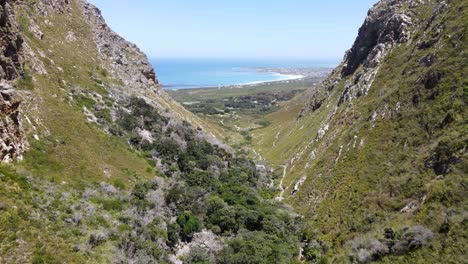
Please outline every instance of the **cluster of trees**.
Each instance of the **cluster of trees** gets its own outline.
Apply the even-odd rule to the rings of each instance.
[[[158,166],[159,171],[164,173],[169,183],[165,190],[164,203],[170,213],[166,220],[166,228],[163,235],[166,245],[154,249],[154,244],[148,248],[151,256],[161,259],[164,255],[163,250],[171,252],[179,241],[190,242],[194,234],[204,229],[209,230],[221,237],[230,238],[224,248],[214,256],[220,263],[238,263],[248,259],[250,263],[287,263],[296,258],[299,251],[299,241],[302,236],[304,223],[301,218],[292,214],[288,210],[280,208],[274,201],[264,199],[260,194],[265,187],[269,176],[256,170],[255,163],[244,154],[209,143],[201,133],[185,122],[176,122],[165,117],[142,99],[132,97],[124,106],[130,111],[120,110],[117,115],[118,119],[112,128],[115,134],[125,138],[151,161]],[[162,187],[152,182],[143,182],[135,185],[132,194],[132,202],[143,214],[152,208],[146,198],[148,193]],[[128,245],[131,241],[134,248],[144,249],[147,245],[138,236],[124,236],[123,246]],[[150,131],[151,141],[138,134],[139,130]],[[140,229],[142,233],[149,232]],[[170,222],[170,218],[177,219]],[[199,250],[193,254],[199,254]]]
[[[267,92],[263,92],[255,94],[249,95],[232,97],[220,100],[209,99],[199,103],[195,104],[185,105],[187,109],[194,113],[198,113],[208,115],[214,115],[218,114],[229,113],[233,109],[240,109],[249,110],[258,109],[262,111],[269,111],[272,107],[276,105],[276,102],[287,101],[291,100],[297,93],[301,92],[301,90],[289,90],[291,91]]]
[[[192,105],[186,105],[185,107],[192,112],[198,114],[213,115],[222,114],[226,112],[225,110],[221,111],[220,109],[222,109],[222,105],[215,102],[207,102],[209,101],[201,103]]]
[[[270,109],[276,102],[283,101],[288,101],[292,99],[297,93],[302,92],[299,90],[292,90],[288,91],[282,91],[274,93],[268,93],[264,92],[256,94],[237,97],[232,97],[227,100],[224,104],[225,108],[248,109],[258,108],[263,109]]]

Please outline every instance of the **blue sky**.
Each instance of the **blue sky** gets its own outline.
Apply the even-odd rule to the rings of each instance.
[[[171,57],[240,58],[306,59],[341,59],[345,51],[350,48],[369,9],[378,0],[232,0],[88,0],[100,8],[108,24],[118,33],[136,44],[151,57]]]

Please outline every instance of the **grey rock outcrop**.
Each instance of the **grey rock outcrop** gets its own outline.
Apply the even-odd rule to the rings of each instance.
[[[11,162],[14,160],[21,160],[23,153],[27,148],[28,145],[25,139],[23,128],[21,123],[19,107],[21,102],[21,99],[18,93],[8,84],[3,81],[0,85],[0,157],[0,161],[7,163]]]
[[[0,79],[13,80],[19,77],[23,74],[22,61],[22,56],[21,58],[23,40],[19,33],[18,26],[12,9],[10,0],[0,0]]]
[[[172,263],[180,264],[185,262],[178,260],[182,257],[186,257],[192,250],[196,250],[198,249],[203,251],[211,255],[213,255],[223,249],[221,242],[223,242],[213,233],[210,231],[204,230],[201,232],[193,234],[193,240],[189,243],[182,243],[177,246],[177,250],[174,255],[169,257]]]
[[[346,82],[344,91],[338,103],[339,106],[346,101],[361,97],[367,95],[379,70],[379,66],[395,45],[407,42],[410,38],[413,24],[410,11],[405,8],[406,1],[385,0],[380,2],[371,9],[362,27],[360,28],[358,36],[352,48],[346,53],[341,71],[342,78],[352,75],[351,79]],[[418,5],[413,2],[413,6]]]
[[[405,0],[382,0],[370,10],[364,23],[361,27],[358,35],[351,49],[347,51],[341,64],[330,74],[329,78],[322,83],[320,88],[316,89],[309,95],[309,99],[300,113],[299,117],[303,117],[306,113],[315,111],[323,105],[329,96],[329,95],[343,79],[348,78],[344,86],[344,90],[338,102],[338,106],[347,101],[367,95],[379,70],[379,67],[385,58],[391,52],[393,47],[410,41],[414,26],[411,9],[421,4],[421,1]]]
[[[27,149],[27,144],[21,122],[19,107],[21,102],[20,96],[8,82],[23,76],[23,60],[22,56],[23,44],[12,8],[12,2],[8,0],[0,0],[0,96],[0,161],[8,163],[16,159],[21,160],[23,152]]]
[[[82,11],[92,28],[94,39],[98,49],[99,54],[107,70],[115,77],[122,81],[128,87],[137,90],[158,89],[158,81],[154,70],[144,53],[134,44],[130,43],[110,29],[103,18],[99,9],[83,0],[81,0],[80,4]]]
[[[37,38],[41,40],[44,38],[44,34],[40,29],[38,25],[31,20],[29,23],[29,27],[28,28],[31,33]]]
[[[53,12],[56,12],[63,13],[69,10],[70,6],[70,1],[68,0],[40,0],[35,5],[36,9],[37,9],[39,14],[43,16],[46,16]]]
[[[406,1],[392,0],[388,0],[380,2],[371,9],[362,27],[360,28],[358,36],[352,48],[345,54],[345,62],[342,71],[342,76],[347,76],[353,74],[360,65],[365,64],[371,68],[377,66],[372,62],[376,56],[382,57],[382,52],[385,46],[395,43],[402,43],[408,41],[410,36],[410,28],[412,21],[409,13],[403,7]]]
[[[315,111],[319,109],[323,104],[328,97],[330,92],[333,91],[341,79],[341,77],[336,70],[331,73],[329,77],[320,84],[320,87],[309,90],[310,93],[309,98],[310,98],[301,110],[300,115],[299,113],[299,118],[303,117],[306,113]]]

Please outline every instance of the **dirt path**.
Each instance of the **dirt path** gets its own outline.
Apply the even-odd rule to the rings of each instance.
[[[278,197],[276,197],[277,202],[278,201],[282,201],[284,199],[284,195],[285,189],[283,186],[284,178],[285,180],[286,174],[287,166],[283,165],[280,166],[283,168],[283,173],[282,178],[280,182],[280,187],[281,191]]]

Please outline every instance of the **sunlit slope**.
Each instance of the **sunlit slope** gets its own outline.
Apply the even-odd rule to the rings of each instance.
[[[196,127],[200,127],[215,137],[222,137],[221,133],[199,118],[187,111],[161,90],[157,93],[152,90],[136,90],[126,86],[109,71],[107,65],[100,58],[90,26],[81,11],[78,1],[71,1],[69,5],[65,5],[65,12],[50,11],[44,16],[39,15],[33,5],[17,5],[17,18],[24,36],[27,47],[25,53],[26,59],[26,77],[19,82],[18,89],[22,89],[25,98],[24,113],[27,118],[24,123],[32,149],[26,156],[25,167],[43,175],[67,181],[99,181],[103,179],[116,177],[127,180],[135,175],[151,175],[152,171],[146,161],[128,149],[125,142],[120,142],[106,133],[93,119],[96,111],[93,109],[96,101],[103,101],[108,105],[118,104],[120,100],[133,94],[146,97],[148,101],[170,113],[176,119],[188,121]],[[110,109],[104,109],[98,118],[110,119]],[[35,35],[31,30],[36,27],[43,36]]]
[[[128,149],[126,143],[110,137],[95,123],[88,120],[83,109],[92,107],[93,100],[82,97],[74,99],[72,95],[74,90],[86,90],[110,102],[116,101],[110,95],[106,88],[120,83],[110,77],[101,64],[91,33],[76,3],[72,2],[69,14],[53,12],[44,17],[38,15],[31,5],[17,5],[17,16],[27,47],[25,54],[26,58],[26,77],[19,81],[18,89],[23,90],[25,101],[23,105],[25,120],[24,125],[26,129],[31,148],[21,165],[37,174],[59,182],[63,181],[77,183],[85,181],[98,182],[105,179],[128,181],[131,175],[150,176],[152,171],[146,161]],[[29,30],[31,25],[39,25],[43,36],[41,40]],[[74,41],[66,41],[68,33],[73,31]]]
[[[401,230],[406,227],[421,225],[435,233],[431,245],[404,257],[384,257],[382,262],[429,260],[440,262],[461,263],[466,256],[466,222],[464,214],[467,208],[466,198],[467,168],[466,150],[467,140],[467,53],[467,3],[463,1],[416,3],[412,1],[395,2],[383,1],[370,13],[353,49],[321,88],[311,90],[305,95],[285,104],[284,109],[268,117],[273,125],[255,132],[254,147],[272,164],[289,166],[284,182],[286,200],[311,221],[317,231],[319,240],[331,246],[331,252],[345,255],[367,249],[365,241],[384,238],[384,229]],[[400,24],[385,22],[387,16],[390,22],[401,18]],[[370,52],[365,56],[358,53],[367,48]],[[373,36],[377,43],[370,43]]]

